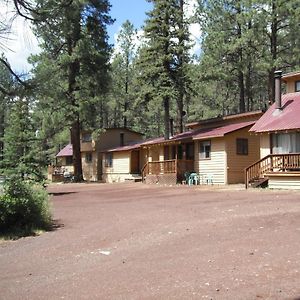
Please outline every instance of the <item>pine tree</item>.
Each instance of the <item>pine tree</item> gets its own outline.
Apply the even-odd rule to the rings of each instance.
[[[107,42],[107,35],[106,26],[112,22],[108,14],[110,7],[108,0],[91,1],[87,0],[81,1],[77,0],[69,2],[49,0],[38,0],[36,10],[38,15],[44,17],[35,23],[35,32],[42,40],[42,53],[31,60],[36,65],[35,73],[40,95],[47,104],[51,112],[63,111],[65,127],[70,127],[71,141],[73,148],[74,174],[77,181],[82,180],[82,171],[80,147],[80,130],[83,126],[84,121],[92,119],[87,113],[99,101],[107,85],[107,72],[110,47]]]
[[[45,166],[44,155],[39,142],[37,134],[37,128],[33,121],[29,98],[25,97],[16,97],[13,102],[10,109],[7,127],[5,128],[4,139],[4,148],[3,159],[1,166],[2,171],[5,175],[12,176],[18,176],[24,178],[31,179],[35,181],[43,181],[43,167]]]
[[[147,0],[153,3],[153,10],[148,13],[148,18],[144,27],[146,44],[140,52],[140,58],[139,69],[140,73],[139,80],[144,85],[143,92],[142,101],[146,102],[150,109],[149,101],[154,102],[154,107],[161,107],[161,102],[164,113],[164,134],[167,140],[170,135],[170,129],[169,125],[170,115],[170,111],[176,105],[175,112],[178,112],[178,128],[182,131],[183,100],[185,91],[183,87],[185,87],[185,82],[184,65],[188,59],[188,39],[187,28],[184,23],[183,16],[183,1],[174,0],[170,1],[164,0]],[[156,114],[159,118],[160,113]]]

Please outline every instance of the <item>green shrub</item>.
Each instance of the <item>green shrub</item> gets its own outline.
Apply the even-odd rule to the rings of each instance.
[[[27,183],[18,178],[8,180],[4,187],[4,194],[0,196],[0,233],[15,232],[19,232],[23,235],[33,233],[34,230],[41,229],[47,229],[51,222],[51,217],[47,191],[40,186]]]

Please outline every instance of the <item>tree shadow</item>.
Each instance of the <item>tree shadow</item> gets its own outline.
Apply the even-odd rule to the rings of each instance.
[[[52,220],[50,225],[49,226],[46,230],[48,232],[50,232],[58,230],[64,227],[64,224],[59,220]]]
[[[62,196],[72,194],[78,193],[76,192],[50,192],[47,194],[54,196]]]
[[[46,232],[51,232],[55,231],[64,227],[64,224],[59,220],[51,220],[50,224],[45,225],[40,227],[13,227],[8,230],[0,230],[0,238],[4,240],[17,240],[21,238],[28,237],[36,237],[41,235]]]

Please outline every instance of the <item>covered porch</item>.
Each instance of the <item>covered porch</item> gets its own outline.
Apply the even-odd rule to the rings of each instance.
[[[142,178],[143,182],[150,184],[155,184],[155,183],[172,185],[170,184],[175,184],[181,182],[186,179],[185,176],[186,173],[190,173],[195,171],[194,148],[194,142],[190,141],[176,143],[169,141],[169,143],[158,144],[143,148],[144,154],[146,151],[146,162],[142,170]]]

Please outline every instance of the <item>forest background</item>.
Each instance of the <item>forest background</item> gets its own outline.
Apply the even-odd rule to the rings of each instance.
[[[137,36],[138,31],[129,20],[124,23],[119,34],[117,49],[108,43],[107,26],[113,23],[110,13],[110,4],[108,0],[40,0],[32,1],[16,0],[14,4],[16,13],[31,22],[35,35],[39,38],[41,52],[29,58],[32,68],[31,74],[15,74],[3,53],[0,62],[0,174],[29,174],[37,180],[42,178],[43,167],[53,162],[57,151],[69,142],[73,144],[73,159],[77,181],[82,179],[80,148],[80,129],[91,130],[95,136],[105,128],[126,127],[144,133],[146,137],[169,135],[169,118],[174,119],[176,132],[183,132],[185,123],[205,118],[267,108],[274,98],[274,71],[278,69],[288,72],[300,69],[300,0],[218,0],[199,0],[193,16],[186,14],[187,0],[147,0],[154,6],[149,12],[143,28],[144,36]],[[201,31],[201,50],[198,56],[191,53],[192,44],[188,28],[191,23],[200,25]],[[5,39],[9,36],[11,24],[0,21],[0,45],[5,48]]]

